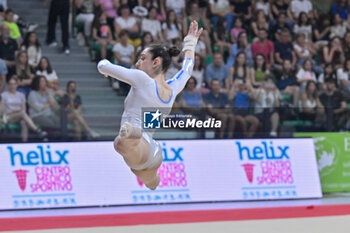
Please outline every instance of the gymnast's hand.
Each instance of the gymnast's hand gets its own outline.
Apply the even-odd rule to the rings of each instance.
[[[202,27],[199,31],[198,29],[198,25],[197,20],[196,22],[195,20],[191,22],[189,30],[187,35],[191,35],[196,37],[198,39],[203,30],[203,29]]]

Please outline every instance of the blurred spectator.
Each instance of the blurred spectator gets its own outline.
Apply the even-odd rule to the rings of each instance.
[[[297,82],[295,72],[292,65],[290,60],[284,60],[283,63],[282,67],[282,71],[278,72],[276,72],[277,86],[280,91],[284,94],[290,95],[293,96],[293,106],[297,108],[299,101],[300,89]]]
[[[293,44],[291,42],[290,33],[288,29],[282,29],[279,34],[279,40],[277,40],[274,44],[274,48],[275,64],[280,70],[283,63],[283,60],[287,60],[286,59],[291,61],[293,66],[296,64],[296,55],[293,48]]]
[[[70,52],[69,41],[69,20],[70,4],[70,0],[45,0],[45,5],[47,5],[50,1],[50,6],[48,20],[48,27],[47,32],[46,43],[51,47],[55,47],[57,46],[56,37],[56,27],[57,17],[61,18],[60,19],[61,28],[62,32],[62,37],[63,51],[67,56]]]
[[[5,12],[5,17],[3,23],[4,24],[5,24],[9,27],[10,31],[10,36],[11,38],[16,40],[18,44],[19,45],[20,45],[22,41],[22,37],[18,26],[14,21],[14,14],[13,10],[8,8]]]
[[[10,31],[8,26],[3,24],[0,27],[1,27],[1,31],[0,50],[0,58],[4,60],[6,64],[8,69],[8,73],[7,80],[13,75],[16,73],[16,68],[15,70],[16,65],[15,58],[15,52],[17,51],[18,47],[17,43],[14,39],[10,38]]]
[[[346,59],[349,58],[350,58],[350,31],[346,32],[346,33],[344,37],[343,44],[343,49],[344,55]]]
[[[258,36],[259,39],[252,44],[252,50],[253,56],[255,56],[260,53],[264,55],[265,59],[267,64],[272,65],[274,64],[274,59],[273,55],[274,51],[274,46],[273,42],[267,39],[267,35],[268,35],[267,31],[264,29],[259,29]]]
[[[270,8],[270,4],[268,0],[257,0],[253,1],[253,14],[256,15],[258,11],[262,11],[266,17],[269,17],[272,21],[273,17],[274,16],[270,15],[271,13]]]
[[[327,63],[325,64],[324,65],[324,71],[323,73],[319,75],[318,79],[318,83],[321,92],[323,92],[327,89],[326,88],[325,80],[332,79],[336,79],[337,81],[337,75],[334,69],[334,65],[331,63]],[[340,69],[337,71],[341,70],[343,69]]]
[[[270,132],[269,136],[273,137],[277,137],[278,128],[279,122],[279,118],[278,109],[280,106],[280,102],[281,96],[279,91],[275,85],[274,82],[273,76],[265,76],[264,83],[261,88],[258,89],[255,94],[255,111],[256,115],[259,119],[264,124],[265,132],[269,131]]]
[[[148,11],[148,18],[143,18],[142,20],[141,27],[143,32],[145,32],[147,31],[151,33],[153,37],[156,41],[164,41],[161,29],[161,25],[159,21],[158,19],[157,21],[157,8],[153,7],[151,7]]]
[[[324,108],[319,98],[317,89],[316,84],[314,81],[308,81],[307,83],[305,92],[302,94],[301,99],[301,116],[300,116],[302,120],[306,120],[314,122],[321,123],[320,121],[322,121],[323,125],[325,123]]]
[[[248,36],[246,32],[241,32],[238,37],[238,39],[237,43],[233,44],[232,47],[229,57],[227,61],[227,67],[231,67],[235,62],[235,59],[238,53],[242,52],[246,54],[247,60],[248,65],[251,66],[253,65],[253,57],[252,48],[248,41]]]
[[[221,127],[219,130],[219,138],[223,139],[225,136],[225,132],[227,128],[228,131],[228,138],[232,138],[234,132],[235,124],[235,117],[229,104],[228,97],[226,93],[220,93],[221,86],[220,84],[220,80],[214,79],[210,82],[211,91],[204,96],[205,103],[207,108],[208,114],[216,119],[221,121]]]
[[[298,60],[298,64],[302,64],[303,63],[305,59],[312,59],[313,56],[316,55],[317,52],[315,47],[311,41],[307,42],[306,42],[305,38],[305,34],[298,34],[296,37],[296,42],[294,45],[294,49],[296,56]]]
[[[49,95],[53,96],[57,103],[61,105],[62,105],[62,97],[67,93],[64,90],[60,89],[59,83],[59,79],[56,79],[55,82],[54,81],[51,85],[51,88],[48,89]]]
[[[21,51],[17,53],[16,60],[16,76],[18,79],[18,91],[24,93],[27,97],[27,95],[31,89],[31,86],[34,75],[31,71],[28,61],[28,56],[26,51]]]
[[[218,0],[220,1],[214,0],[209,0],[209,6],[211,14],[212,15],[211,22],[215,25],[217,24],[219,17],[223,17],[225,18],[227,23],[226,28],[228,31],[232,28],[233,19],[234,19],[232,12],[233,13],[232,5],[231,7],[229,0]]]
[[[43,76],[45,77],[48,82],[48,86],[51,87],[52,87],[53,83],[58,82],[58,77],[55,70],[52,67],[48,58],[46,57],[42,57],[36,69],[36,75]]]
[[[337,72],[337,80],[340,86],[340,90],[343,94],[345,98],[350,100],[350,58],[347,58],[343,66],[343,68],[338,69]]]
[[[42,52],[40,44],[35,32],[28,32],[26,35],[21,47],[21,49],[27,52],[28,58],[28,63],[30,66],[32,71],[34,71],[37,66],[38,65],[42,55]]]
[[[312,10],[312,3],[308,0],[292,0],[290,4],[290,10],[295,20],[298,19],[301,13],[304,12],[309,16]]]
[[[7,80],[6,77],[8,73],[8,70],[6,64],[4,60],[0,59],[0,76],[1,80],[0,87],[0,93],[2,93],[5,89]]]
[[[228,30],[226,30],[226,19],[222,17],[219,17],[219,18],[216,25],[215,30],[213,30],[213,36],[214,40],[213,41],[214,45],[218,47],[219,51],[220,51],[223,53],[225,51],[230,51],[232,46],[230,42],[229,41],[230,36],[228,32]]]
[[[37,76],[33,79],[32,90],[28,95],[29,115],[37,125],[38,124],[43,128],[60,128],[60,120],[57,114],[57,111],[59,107],[53,96],[49,92],[47,86],[47,79],[43,76]]]
[[[312,69],[312,61],[309,59],[305,59],[302,68],[300,69],[296,75],[298,83],[299,83],[301,88],[301,92],[303,92],[305,90],[306,84],[308,81],[312,81],[316,82],[317,81],[315,73]]]
[[[207,51],[209,54],[209,50],[211,51],[211,47],[210,49],[207,49],[205,42],[205,37],[202,32],[197,42],[197,44],[195,48],[195,52],[199,54],[204,58],[205,57],[207,57]]]
[[[178,18],[184,18],[186,14],[185,13],[186,4],[185,6],[185,0],[179,0],[175,1],[171,0],[165,0],[165,3],[166,11],[173,10]],[[170,14],[167,14],[167,18],[169,15]]]
[[[5,18],[5,11],[2,5],[0,5],[0,25],[1,25]]]
[[[322,53],[321,62],[326,63],[333,63],[336,67],[342,64],[343,64],[344,60],[345,60],[344,53],[342,47],[341,41],[339,37],[334,37],[330,40],[332,41],[329,41],[328,46],[324,46],[323,49]]]
[[[204,68],[203,59],[199,54],[195,54],[195,61],[193,70],[192,75],[194,79],[195,77],[196,83],[196,88],[200,89],[199,90],[205,85],[204,80]]]
[[[347,20],[348,16],[348,15],[350,12],[349,1],[345,0],[335,0],[333,4],[331,9],[331,13],[332,15],[339,14],[340,16],[343,20]]]
[[[314,25],[313,30],[314,37],[315,41],[319,43],[321,42],[322,45],[327,44],[330,37],[331,32],[330,29],[331,24],[330,19],[328,15],[320,15],[319,19],[317,24]]]
[[[141,38],[142,43],[141,44],[141,45],[136,48],[136,54],[138,57],[139,53],[140,53],[150,44],[154,42],[152,34],[149,32],[144,32]]]
[[[97,44],[101,46],[100,55],[101,59],[103,59],[107,57],[107,46],[109,45],[113,45],[114,43],[112,35],[111,30],[108,25],[106,19],[106,14],[102,12],[101,13],[96,15],[95,21],[93,24],[92,32],[93,34],[93,39]]]
[[[332,26],[330,28],[331,33],[330,36],[331,38],[336,36],[342,39],[343,38],[347,30],[347,26],[343,20],[340,16],[339,14],[334,14],[332,18]]]
[[[320,99],[322,104],[325,108],[327,114],[327,118],[328,122],[327,127],[328,130],[332,130],[335,128],[344,127],[347,120],[346,114],[345,114],[347,109],[346,106],[346,102],[343,96],[337,87],[337,81],[334,79],[327,79],[326,81],[325,79],[326,85],[326,90],[322,95],[321,93]]]
[[[205,74],[205,80],[207,83],[211,83],[212,80],[215,79],[219,80],[220,82],[221,87],[224,88],[226,80],[229,78],[229,72],[228,68],[224,65],[222,54],[218,52],[216,52],[213,56],[213,63],[207,66]]]
[[[280,40],[279,36],[281,31],[285,29],[287,29],[291,32],[292,31],[290,26],[287,22],[286,19],[286,15],[285,13],[281,13],[278,15],[277,22],[271,25],[270,28],[269,33],[270,31],[270,38],[273,40]]]
[[[176,15],[174,10],[169,10],[167,13],[166,21],[162,24],[163,36],[164,40],[171,42],[172,40],[177,38],[182,39],[182,25],[177,22]]]
[[[254,115],[250,114],[251,100],[254,94],[253,87],[249,84],[247,84],[244,80],[240,79],[236,79],[231,87],[229,91],[228,98],[232,102],[232,106],[235,116],[236,123],[237,123],[241,126],[243,135],[249,138],[253,137],[258,127],[259,123],[258,119]]]
[[[99,0],[100,7],[102,11],[106,13],[107,19],[107,23],[111,30],[113,38],[115,39],[115,33],[114,22],[118,15],[117,14],[117,9],[118,9],[120,4],[119,1],[120,0]]]
[[[98,2],[95,0],[74,0],[75,7],[76,11],[76,15],[75,18],[76,22],[82,22],[84,25],[84,32],[85,44],[87,45],[89,41],[89,39],[91,35],[91,29],[92,23],[94,19],[94,8]]]
[[[250,24],[250,21],[252,17],[252,5],[250,0],[233,0],[232,3],[234,7],[234,13],[233,13],[235,17],[241,17],[243,18],[245,23]]]
[[[252,33],[252,37],[253,35],[255,39],[258,35],[258,30],[262,28],[267,30],[268,32],[269,28],[269,25],[266,19],[266,17],[263,10],[258,10],[255,14],[254,20],[252,21],[251,25]]]
[[[1,102],[4,113],[3,120],[5,124],[9,123],[13,124],[20,123],[21,127],[21,134],[22,142],[28,142],[28,127],[35,132],[41,137],[46,137],[47,133],[38,128],[33,122],[31,118],[27,115],[26,110],[26,101],[25,97],[23,93],[17,91],[18,79],[16,78],[11,78],[8,83],[8,87],[7,91],[3,92],[1,95],[2,102]]]
[[[231,41],[232,43],[236,43],[238,38],[239,34],[246,31],[243,27],[243,21],[240,17],[236,17],[234,21],[234,27],[231,29],[230,34]]]
[[[135,17],[131,16],[130,15],[130,10],[128,6],[124,4],[120,6],[118,15],[120,15],[115,19],[115,23],[114,25],[115,29],[116,37],[120,37],[119,36],[120,31],[124,29],[128,31],[130,36],[134,39],[132,43],[134,47],[137,47],[141,42],[135,38],[139,37],[139,34],[140,30]]]
[[[294,33],[297,34],[303,33],[305,36],[306,43],[307,42],[311,40],[312,40],[312,27],[308,16],[305,12],[301,12],[299,15],[297,24],[294,25]]]
[[[280,17],[281,13],[282,14],[287,17],[291,20],[292,20],[292,15],[289,9],[289,0],[272,0],[270,5],[273,18],[276,20]]]
[[[75,139],[77,140],[81,140],[82,138],[82,128],[94,138],[96,138],[100,136],[100,135],[89,127],[82,115],[82,101],[80,96],[76,91],[76,83],[73,81],[69,81],[67,84],[66,94],[62,99],[61,101],[63,106],[68,110],[68,122],[74,124],[75,135]]]
[[[239,80],[243,81],[243,83],[250,81],[251,83],[252,77],[251,78],[252,72],[252,68],[247,67],[246,55],[242,52],[241,52],[236,55],[235,63],[231,68],[230,66],[229,74],[229,78],[225,80],[225,85],[226,91],[229,91],[237,80]]]
[[[254,69],[252,69],[252,71],[251,78],[252,78],[251,82],[253,86],[260,86],[262,83],[266,75],[270,74],[270,72],[268,68],[267,67],[264,56],[261,54],[259,54],[255,57],[254,62]]]

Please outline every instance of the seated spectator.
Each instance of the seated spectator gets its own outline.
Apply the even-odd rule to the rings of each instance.
[[[230,36],[227,30],[226,29],[226,19],[222,17],[219,17],[215,29],[213,30],[214,46],[217,46],[220,52],[229,51],[231,50],[231,44],[229,41]]]
[[[259,39],[252,43],[252,52],[254,57],[258,54],[260,53],[264,55],[266,62],[270,66],[274,64],[274,59],[273,55],[274,51],[274,46],[273,42],[267,39],[267,35],[268,35],[267,31],[264,29],[259,29],[258,37]]]
[[[301,99],[301,113],[300,117],[302,120],[306,120],[314,122],[320,123],[322,122],[319,121],[323,121],[322,123],[325,123],[324,108],[319,98],[317,89],[316,84],[314,81],[308,81],[307,83],[305,92],[302,94]]]
[[[205,85],[206,87],[204,80],[204,66],[202,57],[198,54],[195,54],[195,61],[193,70],[192,75],[196,80],[196,89],[197,87],[200,91]]]
[[[0,87],[0,93],[1,93],[5,90],[6,84],[6,77],[8,73],[8,70],[6,64],[4,60],[0,59],[0,76],[1,80]]]
[[[343,20],[347,20],[348,18],[348,14],[350,13],[349,4],[350,3],[345,0],[336,0],[332,2],[334,3],[333,4],[331,9],[331,13],[332,15],[339,14],[339,15]]]
[[[68,122],[74,124],[75,135],[75,139],[80,141],[82,138],[82,127],[91,137],[96,138],[100,136],[100,135],[89,127],[84,118],[82,115],[82,103],[80,95],[76,93],[76,83],[73,81],[69,81],[67,84],[66,95],[62,98],[61,102],[64,107],[68,110]]]
[[[251,24],[252,34],[254,37],[255,39],[258,35],[258,32],[260,28],[263,28],[268,31],[269,29],[269,25],[266,19],[266,16],[263,10],[258,10],[255,14],[255,19]]]
[[[41,137],[46,137],[47,133],[38,128],[33,122],[31,118],[27,115],[26,110],[26,101],[25,97],[23,93],[17,91],[18,79],[16,78],[11,78],[8,83],[8,89],[1,94],[2,103],[1,101],[4,116],[3,117],[5,124],[9,123],[14,124],[20,123],[21,127],[21,134],[22,142],[28,142],[28,127],[36,133]]]
[[[298,34],[296,38],[296,42],[294,45],[294,50],[298,60],[298,64],[302,64],[306,59],[312,59],[313,56],[317,53],[316,49],[311,41],[310,42],[306,42],[304,34]]]
[[[251,1],[245,0],[235,0],[231,3],[234,7],[234,11],[233,13],[235,17],[239,17],[243,18],[244,22],[248,24],[249,25],[252,19],[252,6]]]
[[[28,62],[28,57],[26,51],[21,51],[17,53],[16,60],[16,76],[19,80],[18,85],[18,91],[23,93],[27,95],[31,89],[31,86],[34,75],[31,71]]]
[[[166,11],[170,11],[171,10],[175,12],[176,17],[181,19],[185,17],[185,11],[186,5],[185,0],[180,0],[176,1],[170,0],[165,0],[165,3]],[[168,13],[167,16],[169,15]]]
[[[243,27],[243,20],[241,18],[237,17],[236,19],[235,17],[234,23],[234,27],[231,29],[230,34],[231,42],[233,43],[237,43],[238,38],[239,34],[246,31]]]
[[[27,52],[28,58],[28,63],[32,71],[36,70],[35,69],[38,65],[42,55],[42,52],[40,44],[35,32],[28,32],[26,35],[21,47],[21,49]]]
[[[339,37],[339,38],[343,39],[345,34],[347,30],[347,26],[343,20],[340,16],[339,14],[334,14],[332,18],[332,26],[330,28],[330,36],[331,38],[335,37]]]
[[[162,24],[163,36],[164,40],[168,41],[166,42],[171,42],[172,40],[177,38],[182,39],[182,25],[178,23],[176,18],[176,14],[174,10],[169,10],[167,13],[166,21]]]
[[[221,88],[224,89],[225,87],[225,80],[229,78],[229,72],[228,68],[224,65],[222,54],[218,52],[216,52],[213,56],[213,63],[207,66],[205,74],[205,81],[208,83],[212,83],[210,82],[214,79],[216,79],[220,81]]]
[[[32,118],[35,123],[40,125],[40,127],[45,128],[54,128],[56,129],[60,127],[60,120],[58,116],[57,111],[59,107],[53,96],[49,92],[47,86],[47,79],[43,76],[37,76],[33,79],[32,88],[32,92],[31,90],[28,97],[29,113],[30,117]]]
[[[221,88],[220,81],[221,80],[213,79],[210,84],[211,90],[209,93],[204,96],[204,100],[206,104],[207,110],[209,115],[214,118],[222,122],[220,130],[218,128],[219,138],[221,139],[225,138],[225,132],[228,128],[228,138],[232,138],[233,136],[235,125],[235,117],[230,107],[227,94],[219,92]]]
[[[152,34],[149,32],[144,32],[141,38],[141,45],[139,45],[136,49],[136,57],[149,45],[154,42]]]
[[[333,37],[329,43],[328,42],[328,46],[324,46],[323,49],[321,58],[321,62],[326,63],[332,63],[336,66],[334,67],[337,68],[345,61],[344,53],[342,47],[341,41],[339,37]]]
[[[344,40],[343,47],[344,55],[346,59],[350,58],[350,31],[349,31],[345,34],[344,38],[343,42]]]
[[[251,84],[254,86],[260,86],[262,83],[266,75],[270,74],[270,72],[268,68],[267,67],[264,56],[261,54],[259,54],[255,57],[254,62],[254,69],[252,69],[251,79],[252,77]]]
[[[279,40],[275,42],[274,47],[275,67],[279,69],[281,69],[282,68],[283,60],[291,60],[293,67],[296,63],[296,55],[294,51],[292,41],[291,43],[290,33],[288,29],[282,29],[279,34]]]
[[[251,76],[253,72],[253,69],[248,67],[247,65],[246,58],[245,54],[243,52],[239,52],[236,57],[234,66],[231,67],[229,75],[230,75],[228,79],[226,79],[225,88],[226,86],[226,92],[233,88],[232,87],[236,81],[236,80],[240,80],[244,83],[252,80]]]
[[[14,14],[13,10],[8,8],[5,12],[5,19],[3,23],[4,24],[8,26],[10,30],[10,37],[15,40],[17,41],[18,45],[20,45],[22,41],[22,38],[21,33],[18,26],[14,21]]]
[[[44,76],[48,82],[48,86],[51,87],[52,87],[53,83],[58,82],[58,77],[55,70],[53,69],[48,58],[46,57],[42,57],[36,69],[36,75]]]
[[[343,94],[346,99],[350,99],[350,58],[347,58],[345,62],[343,68],[338,69],[337,72],[337,80],[339,85],[339,89],[341,90]]]
[[[229,31],[231,29],[234,17],[233,18],[232,11],[233,9],[228,0],[214,1],[216,0],[209,0],[209,8],[212,15],[211,19],[211,23],[215,24],[213,25],[217,24],[219,17],[223,17],[225,18],[227,22],[226,29],[227,30]]]
[[[316,82],[317,81],[315,72],[312,69],[312,62],[310,59],[306,59],[303,64],[302,68],[300,69],[296,75],[298,83],[300,84],[301,92],[302,92],[305,90],[306,84],[308,81],[312,81]]]
[[[111,30],[108,25],[106,19],[106,14],[104,13],[100,13],[102,14],[97,15],[93,24],[92,32],[92,36],[93,40],[95,40],[97,44],[101,46],[100,55],[101,59],[103,59],[107,57],[107,46],[109,45],[113,45],[114,43],[112,35]]]
[[[161,28],[161,25],[158,19],[157,18],[157,10],[155,7],[151,7],[149,10],[148,14],[148,18],[143,18],[142,21],[141,26],[142,32],[146,32],[147,31],[151,33],[155,41],[164,41]]]
[[[274,20],[277,20],[281,14],[284,14],[284,16],[289,18],[289,20],[293,20],[292,14],[289,9],[289,0],[272,0],[270,6],[272,15]]]
[[[278,128],[279,122],[279,118],[278,109],[280,106],[280,102],[281,96],[279,91],[275,85],[274,82],[273,76],[265,76],[264,83],[261,88],[258,89],[255,94],[255,111],[256,115],[259,119],[264,125],[264,132],[270,132],[269,136],[273,137],[277,137]]]
[[[314,38],[317,43],[321,43],[323,45],[327,45],[330,38],[331,30],[330,32],[331,26],[330,28],[331,24],[330,19],[328,15],[320,15],[317,25],[316,23],[313,28],[313,32]]]
[[[280,13],[278,16],[276,23],[271,24],[269,31],[270,33],[269,39],[270,37],[273,41],[280,40],[279,36],[282,30],[286,29],[290,31],[288,32],[292,32],[290,25],[290,24],[287,23],[287,17],[285,13]]]
[[[253,87],[245,82],[245,81],[240,79],[236,79],[230,89],[228,93],[228,99],[232,102],[232,106],[235,116],[236,123],[237,123],[241,126],[242,132],[245,137],[250,138],[254,136],[258,127],[259,123],[258,119],[254,115],[250,114],[250,109],[254,92]]]
[[[132,43],[134,47],[140,46],[141,42],[138,38],[140,37],[139,32],[140,34],[140,31],[136,18],[130,15],[130,9],[128,5],[124,4],[122,4],[119,8],[118,16],[115,20],[115,24],[114,24],[116,36],[114,37],[119,37],[119,35],[120,31],[124,29],[128,31],[130,34],[131,39],[132,37]]]
[[[270,17],[270,14],[272,14],[270,10],[270,4],[268,0],[256,0],[253,4],[253,11],[254,15],[255,15],[259,14],[256,12],[261,11],[264,13],[265,17],[269,17],[269,19],[273,20],[273,16],[271,15]]]
[[[10,30],[8,26],[4,24],[3,23],[0,27],[1,27],[0,49],[0,58],[4,60],[7,66],[8,70],[7,81],[12,75],[16,74],[16,69],[15,52],[16,52],[18,48],[18,44],[17,43],[14,39],[10,38]]]
[[[312,12],[312,3],[308,0],[292,0],[290,4],[290,10],[295,21],[296,20],[297,20],[302,12],[304,12],[308,15],[310,15]]]
[[[98,5],[96,5],[96,0],[74,0],[76,12],[75,20],[84,24],[84,32],[85,44],[88,45],[91,34],[92,22],[93,24],[94,16],[94,7]]]
[[[56,81],[51,84],[51,88],[48,89],[49,95],[53,96],[57,103],[61,105],[62,105],[62,99],[65,94],[66,96],[66,92],[64,90],[60,89],[59,83],[59,79],[56,80]]]
[[[105,14],[106,12],[107,23],[111,30],[113,37],[113,39],[115,39],[114,22],[118,15],[117,13],[117,9],[118,9],[120,4],[119,1],[120,0],[100,0],[98,1],[99,5],[99,7]]]
[[[319,86],[321,93],[323,93],[326,89],[326,87],[325,80],[332,79],[339,80],[335,71],[334,66],[332,63],[326,63],[324,66],[324,73],[320,74],[318,78],[317,83]],[[341,70],[343,69],[338,69],[338,71]],[[338,77],[340,77],[339,75]]]
[[[294,68],[293,67],[290,60],[284,60],[283,63],[282,67],[282,71],[280,71],[276,72],[277,86],[280,91],[284,94],[293,96],[293,106],[297,108],[299,101],[300,89],[297,82]]]
[[[310,22],[310,20],[308,16],[305,12],[301,12],[299,15],[297,24],[294,25],[294,33],[297,34],[301,34],[301,33],[305,35],[305,39],[307,43],[308,42],[312,40],[312,26]]]
[[[227,63],[227,67],[231,67],[235,62],[235,59],[238,53],[242,52],[245,53],[245,54],[247,58],[247,64],[250,66],[254,65],[253,64],[253,59],[252,48],[248,41],[248,36],[246,32],[243,32],[239,34],[237,43],[233,44],[232,47],[229,58],[228,57]]]
[[[327,79],[329,80],[325,80],[326,84],[326,90],[322,95],[321,93],[320,99],[322,104],[325,108],[327,116],[327,129],[331,131],[334,129],[338,129],[344,127],[347,120],[346,112],[347,110],[346,102],[343,96],[337,87],[337,81],[334,79]]]

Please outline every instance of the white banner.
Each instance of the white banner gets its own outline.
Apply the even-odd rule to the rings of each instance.
[[[159,171],[161,182],[158,188],[154,191],[148,190],[132,173],[125,163],[121,156],[114,151],[112,142],[52,143],[0,144],[0,209],[52,208],[57,207],[114,205],[158,203],[216,201],[317,198],[322,196],[313,141],[312,139],[255,139],[253,140],[176,140],[161,141],[164,154],[164,161]]]

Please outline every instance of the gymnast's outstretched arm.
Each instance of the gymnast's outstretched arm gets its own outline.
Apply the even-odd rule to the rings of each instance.
[[[124,67],[110,63],[108,60],[104,59],[99,62],[97,66],[99,72],[104,75],[108,75],[114,78],[129,84],[130,85],[137,88],[138,87],[143,87],[148,83],[152,81],[152,79],[144,72],[140,70],[136,69],[128,69]]]

